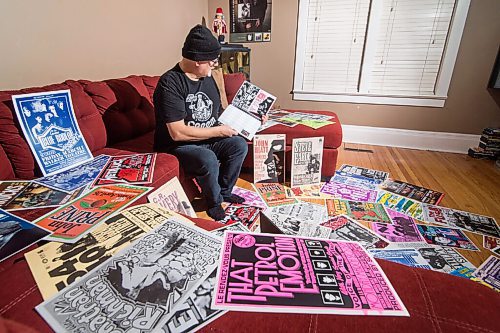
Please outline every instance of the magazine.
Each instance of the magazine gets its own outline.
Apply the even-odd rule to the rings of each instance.
[[[341,314],[409,316],[407,311],[387,278],[376,261],[357,243],[281,235],[226,232],[221,251],[215,296],[213,300],[213,308],[240,311]]]
[[[81,278],[35,308],[55,332],[65,332],[69,330],[81,332],[97,332],[112,327],[114,332],[156,332],[165,325],[169,318],[176,310],[176,306],[185,302],[190,290],[198,287],[216,268],[220,242],[218,238],[199,228],[187,225],[172,218],[137,241],[126,247]],[[127,315],[115,315],[120,312]]]
[[[291,180],[291,187],[303,185],[308,185],[319,184],[321,181],[321,172],[324,137],[314,137],[310,138],[305,138],[293,139],[292,144]]]
[[[351,176],[355,175],[367,178],[377,183],[381,183],[387,179],[389,175],[389,173],[382,171],[365,168],[357,166],[347,165],[349,164],[343,164],[337,171],[339,175],[347,176]]]
[[[93,156],[81,132],[77,122],[71,100],[70,90],[57,91],[26,94],[12,96],[14,107],[20,126],[43,175],[49,175],[66,170],[91,160]]]
[[[232,192],[232,193],[237,195],[240,196],[245,199],[244,203],[243,204],[248,206],[252,206],[265,209],[267,206],[263,200],[256,191],[249,190],[236,186],[234,186]]]
[[[156,153],[146,153],[142,154],[112,156],[101,172],[95,179],[92,185],[95,186],[121,183],[128,184],[148,184],[152,182],[155,162],[156,158]]]
[[[473,273],[473,276],[478,279],[485,283],[491,288],[500,293],[500,259],[494,256],[491,256],[485,260]]]
[[[383,259],[393,262],[399,263],[407,266],[432,270],[432,268],[429,264],[416,249],[412,248],[394,249],[389,249],[373,249],[368,251],[376,258]]]
[[[302,223],[299,230],[298,235],[302,236],[324,238],[348,241],[353,241],[357,242],[366,249],[379,248],[383,248],[388,246],[388,241],[382,237],[374,233],[370,230],[347,216],[341,215],[330,218],[327,222],[319,223],[309,220]]]
[[[420,234],[414,220],[410,217],[396,211],[390,209],[386,209],[387,212],[393,224],[379,223],[371,223],[369,228],[379,235],[383,236],[383,237],[391,242],[425,242],[424,238]]]
[[[150,194],[147,197],[149,201],[167,209],[192,217],[197,217],[197,216],[192,206],[177,177],[176,176],[170,180]]]
[[[455,271],[460,270],[465,267],[472,270],[476,268],[472,264],[455,250],[451,248],[447,248],[438,246],[434,246],[430,247],[416,249],[421,255],[429,264],[433,270],[442,272],[447,273],[451,273]]]
[[[377,191],[375,190],[366,189],[361,187],[356,187],[348,184],[342,183],[337,183],[333,177],[332,179],[333,181],[326,182],[321,189],[321,193],[327,194],[335,198],[344,199],[354,201],[375,202],[377,197]]]
[[[446,227],[440,227],[424,225],[417,225],[419,231],[425,240],[428,244],[453,247],[468,250],[479,251],[472,241],[459,229],[450,228]]]
[[[423,204],[423,216],[422,220],[429,223],[445,224],[452,227],[456,227],[468,231],[487,236],[491,236],[496,238],[500,238],[500,229],[495,219],[491,217],[480,215],[458,210],[433,205]]]
[[[12,214],[0,209],[0,262],[38,241],[50,234],[50,232]]]
[[[284,185],[277,183],[257,183],[253,185],[257,192],[261,197],[265,203],[268,207],[272,207],[282,205],[292,204],[298,201],[294,198],[287,198]]]
[[[249,82],[243,82],[229,106],[224,111],[219,117],[218,121],[231,127],[248,140],[251,140],[261,125],[262,120],[262,116],[267,114],[277,98]]]
[[[261,209],[256,207],[232,203],[225,208],[225,218],[217,222],[219,223],[226,224],[231,225],[229,224],[239,223],[243,224],[247,229],[254,232],[259,225],[259,216]]]
[[[83,194],[84,188],[77,190],[72,193],[67,193],[50,188],[37,183],[25,181],[8,181],[6,182],[0,182],[0,208],[10,211],[51,207],[62,205],[78,197]]]
[[[370,222],[391,223],[390,218],[385,210],[383,205],[377,203],[373,203],[356,201],[352,201],[340,199],[326,199],[326,203],[329,216],[346,215],[356,220]]]
[[[424,216],[422,203],[410,199],[390,192],[384,191],[379,191],[376,202],[382,204],[386,207],[412,217],[419,220],[423,220]]]
[[[60,242],[69,243],[74,243],[80,239],[93,228],[106,219],[132,203],[147,192],[151,188],[128,185],[107,185],[95,188],[91,191],[80,197],[34,221],[35,224],[53,232],[47,239]]]
[[[91,184],[99,174],[106,164],[107,164],[111,156],[103,155],[99,155],[93,159],[80,165],[52,175],[36,179],[35,182],[55,189],[69,193]]]
[[[437,205],[443,199],[444,195],[443,193],[428,189],[427,188],[400,181],[398,180],[388,179],[380,185],[380,189],[394,193],[420,202]]]
[[[266,209],[263,213],[273,224],[285,234],[296,235],[298,234],[301,224],[306,221],[314,221],[318,223],[326,221],[328,218],[325,206],[312,203],[303,202],[289,205],[273,207]]]
[[[140,237],[169,218],[175,217],[171,214],[166,214],[158,210],[150,204],[127,208],[116,215],[107,219],[100,225],[73,244],[50,242],[31,251],[26,253],[25,257],[33,276],[44,299],[46,300],[109,258],[121,249]]]
[[[256,135],[253,140],[254,172],[254,183],[285,183],[285,158],[286,138],[286,134],[270,134],[268,135]]]

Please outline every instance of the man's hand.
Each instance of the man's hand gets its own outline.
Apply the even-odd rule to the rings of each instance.
[[[230,137],[234,136],[238,134],[238,132],[234,130],[234,129],[227,125],[222,125],[216,127],[219,131],[219,136],[222,137]]]
[[[262,124],[266,123],[269,119],[269,118],[267,114],[263,115],[261,117],[261,124]]]

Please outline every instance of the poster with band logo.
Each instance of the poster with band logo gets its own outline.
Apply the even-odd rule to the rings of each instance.
[[[93,156],[85,140],[77,123],[71,100],[71,94],[69,90],[56,91],[17,95],[12,96],[15,111],[25,137],[42,172],[45,176],[66,170],[77,165],[92,160]]]
[[[291,175],[291,187],[295,187],[297,186],[319,184],[321,181],[321,172],[324,137],[313,137],[309,138],[300,138],[292,140],[292,152]]]
[[[244,43],[261,42],[271,42],[271,27],[272,5],[272,0],[230,0],[230,42]]]
[[[121,183],[130,184],[147,184],[152,182],[155,162],[156,160],[156,153],[145,153],[141,154],[125,155],[117,156],[113,156],[104,167],[99,175],[95,179],[92,186],[95,186]]]
[[[376,261],[358,243],[283,235],[238,233],[234,232],[226,232],[221,251],[213,308],[240,311],[342,314],[356,315],[409,316],[408,312],[396,292]]]

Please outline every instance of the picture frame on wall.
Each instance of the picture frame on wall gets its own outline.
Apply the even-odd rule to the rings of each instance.
[[[272,0],[230,0],[230,42],[234,43],[259,42],[271,42],[271,28],[272,6]]]
[[[494,67],[489,81],[488,88],[499,89],[500,89],[500,46],[499,48]]]

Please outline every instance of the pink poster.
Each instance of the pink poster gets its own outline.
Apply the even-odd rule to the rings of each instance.
[[[357,243],[285,235],[257,234],[238,232],[226,232],[221,252],[215,297],[211,308],[241,311],[303,313],[318,313],[362,315],[409,316],[408,312],[385,275],[375,260]]]
[[[392,242],[425,242],[425,240],[420,234],[413,218],[393,210],[385,208],[388,214],[393,223],[392,224],[378,223],[371,223],[370,226],[371,230],[372,230],[379,235]]]
[[[320,191],[322,193],[328,194],[333,196],[337,198],[355,201],[376,202],[377,195],[377,191],[365,189],[353,186],[348,184],[332,182],[328,182],[323,185]]]

